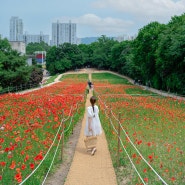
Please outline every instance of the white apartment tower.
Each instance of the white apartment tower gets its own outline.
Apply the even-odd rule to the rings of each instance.
[[[57,23],[52,23],[52,45],[55,46],[59,46],[61,44],[66,43],[77,44],[76,29],[76,24],[74,23],[68,22],[70,23],[60,23],[58,20]]]
[[[20,19],[17,17],[12,16],[10,20],[10,36],[9,40],[12,41],[23,41],[23,23],[22,19]]]
[[[23,39],[27,46],[29,43],[39,43],[44,42],[48,44],[49,46],[49,35],[44,35],[41,31],[40,34],[34,35],[33,34],[31,35],[26,33],[23,35]]]

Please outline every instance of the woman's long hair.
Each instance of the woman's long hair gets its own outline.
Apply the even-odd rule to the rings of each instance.
[[[97,97],[93,96],[90,98],[90,102],[92,106],[93,110],[94,113],[94,106],[96,102],[96,98]]]

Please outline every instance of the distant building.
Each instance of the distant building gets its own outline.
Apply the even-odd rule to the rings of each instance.
[[[9,41],[23,41],[23,23],[22,19],[17,18],[19,17],[12,16],[10,20],[10,31],[9,35],[10,33]]]
[[[80,41],[81,44],[90,44],[97,41],[99,38],[100,37],[83,37],[85,38],[81,38]]]
[[[46,55],[46,51],[36,51],[35,54],[35,59],[38,64],[40,64],[44,65],[45,63]]]
[[[70,23],[60,23],[58,20],[56,23],[52,23],[52,40],[51,44],[54,46],[59,46],[61,44],[66,43],[77,44],[76,29],[76,24],[74,23],[68,22]]]
[[[29,66],[32,66],[32,57],[28,56],[27,57],[26,61]]]
[[[24,42],[20,41],[11,41],[9,42],[13,50],[14,50],[18,51],[21,55],[25,55],[26,51],[26,46]]]
[[[23,39],[27,46],[29,43],[39,43],[44,42],[48,44],[49,46],[49,35],[45,35],[41,32],[40,34],[36,35],[31,35],[26,33],[23,35]]]
[[[136,37],[136,35],[132,36],[126,35],[126,34],[121,36],[115,37],[114,36],[114,40],[118,41],[119,42],[125,41],[128,40],[134,40]]]

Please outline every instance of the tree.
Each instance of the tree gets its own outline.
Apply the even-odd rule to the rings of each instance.
[[[82,56],[82,57],[83,62],[84,60],[83,65],[86,66],[92,65],[92,61],[93,53],[92,45],[81,44],[77,46],[79,47],[78,48],[81,50]]]
[[[11,47],[7,39],[0,39],[0,77],[1,81],[0,82],[0,86],[4,88],[11,85],[13,86],[20,85],[20,84],[28,82],[30,74],[30,68],[27,64],[26,62],[26,58],[24,56],[20,56],[20,54],[16,51],[11,49]]]
[[[31,68],[31,73],[29,79],[29,83],[32,84],[38,84],[42,81],[43,77],[43,72],[41,67],[40,69],[37,65],[33,65]]]
[[[156,63],[156,50],[158,46],[158,39],[159,35],[165,27],[166,26],[157,22],[152,22],[145,26],[141,29],[140,30],[137,37],[134,42],[134,63],[137,69],[136,78],[140,78],[142,80],[146,82],[150,80],[150,81],[154,81],[154,79],[156,72],[156,67],[155,69]]]
[[[110,69],[111,57],[111,49],[114,45],[115,44],[119,42],[115,41],[111,38],[109,38],[104,35],[102,35],[99,39],[98,37],[98,41],[91,44],[92,46],[93,52],[92,61],[92,65],[95,67],[99,68]]]
[[[127,75],[131,75],[130,67],[131,63],[130,64],[131,60],[130,54],[132,53],[132,41],[125,41],[118,43],[114,45],[111,49],[111,58],[112,56],[111,63],[111,69],[120,73]]]
[[[84,65],[83,55],[81,50],[79,49],[77,45],[72,44],[68,43],[64,43],[58,47],[55,46],[51,48],[48,52],[46,60],[46,66],[48,71],[53,75],[53,74],[65,72],[67,70],[71,69],[75,69]]]
[[[161,84],[162,89],[175,92],[184,93],[185,93],[185,87],[184,89],[185,79],[185,26],[184,28],[185,22],[185,14],[184,14],[180,16],[174,16],[171,20],[166,26],[166,28],[160,35],[160,39],[159,46],[157,50],[157,65],[156,63],[158,75],[162,77],[161,78]]]
[[[35,53],[37,51],[46,51],[47,52],[50,48],[50,46],[46,43],[42,41],[41,43],[29,43],[26,47],[26,54],[29,55],[30,54],[31,55]]]

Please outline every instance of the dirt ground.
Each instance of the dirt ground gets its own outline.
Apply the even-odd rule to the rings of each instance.
[[[50,174],[45,183],[45,185],[63,185],[67,176],[68,172],[70,168],[71,164],[74,154],[77,142],[80,134],[81,126],[81,122],[79,122],[74,128],[73,133],[70,137],[68,141],[65,145],[64,150],[64,158],[63,162],[59,165],[54,173],[55,174]]]

